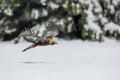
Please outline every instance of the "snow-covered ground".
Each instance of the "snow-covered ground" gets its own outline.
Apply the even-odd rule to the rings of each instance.
[[[25,52],[21,52],[21,50],[25,48],[30,45],[30,44],[26,42],[22,42],[16,45],[10,42],[6,42],[0,43],[0,80],[120,80],[120,42],[114,41],[116,40],[110,40],[108,39],[104,41],[106,42],[101,43],[95,42],[76,40],[71,41],[57,40],[58,44],[53,46],[48,46],[42,47],[40,46],[33,49],[29,50]]]

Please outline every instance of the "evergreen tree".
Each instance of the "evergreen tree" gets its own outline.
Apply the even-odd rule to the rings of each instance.
[[[83,40],[89,39],[90,40],[94,40],[101,41],[103,35],[110,37],[112,36],[116,38],[116,39],[120,39],[119,37],[120,33],[119,30],[114,30],[111,34],[111,31],[110,30],[106,30],[104,29],[107,23],[113,22],[115,24],[120,25],[120,3],[119,1],[116,5],[113,1],[113,0],[108,1],[106,0],[72,0],[1,0],[0,3],[0,39],[3,41],[13,40],[13,39],[17,41],[19,38],[19,34],[26,28],[30,28],[39,27],[38,30],[44,23],[44,26],[46,26],[50,24],[51,22],[54,23],[56,28],[58,28],[59,32],[59,33],[58,37],[68,39],[72,39],[79,38]],[[104,20],[102,19],[106,19],[106,21]],[[97,30],[95,29],[98,28]]]

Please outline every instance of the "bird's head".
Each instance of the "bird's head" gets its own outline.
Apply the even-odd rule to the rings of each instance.
[[[50,43],[52,44],[50,45],[54,45],[58,43],[54,41]]]
[[[50,38],[48,42],[49,44],[50,45],[54,45],[58,43],[52,40]]]

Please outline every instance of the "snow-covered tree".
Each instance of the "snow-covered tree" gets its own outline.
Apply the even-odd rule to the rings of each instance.
[[[50,23],[54,23],[56,28],[58,28],[59,32],[59,33],[58,37],[68,39],[72,39],[79,38],[83,40],[90,39],[88,40],[93,40],[102,41],[104,36],[111,37],[118,39],[120,39],[120,0],[1,0],[0,3],[0,39],[4,41],[13,39],[17,41],[18,41],[19,38],[18,37],[22,30],[23,32],[24,28],[30,28],[41,31],[40,30],[41,28],[46,26],[50,24]]]

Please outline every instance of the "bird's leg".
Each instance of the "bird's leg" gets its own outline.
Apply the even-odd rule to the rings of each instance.
[[[28,47],[21,51],[24,52],[29,49],[33,48],[37,45],[33,44],[32,45]]]

